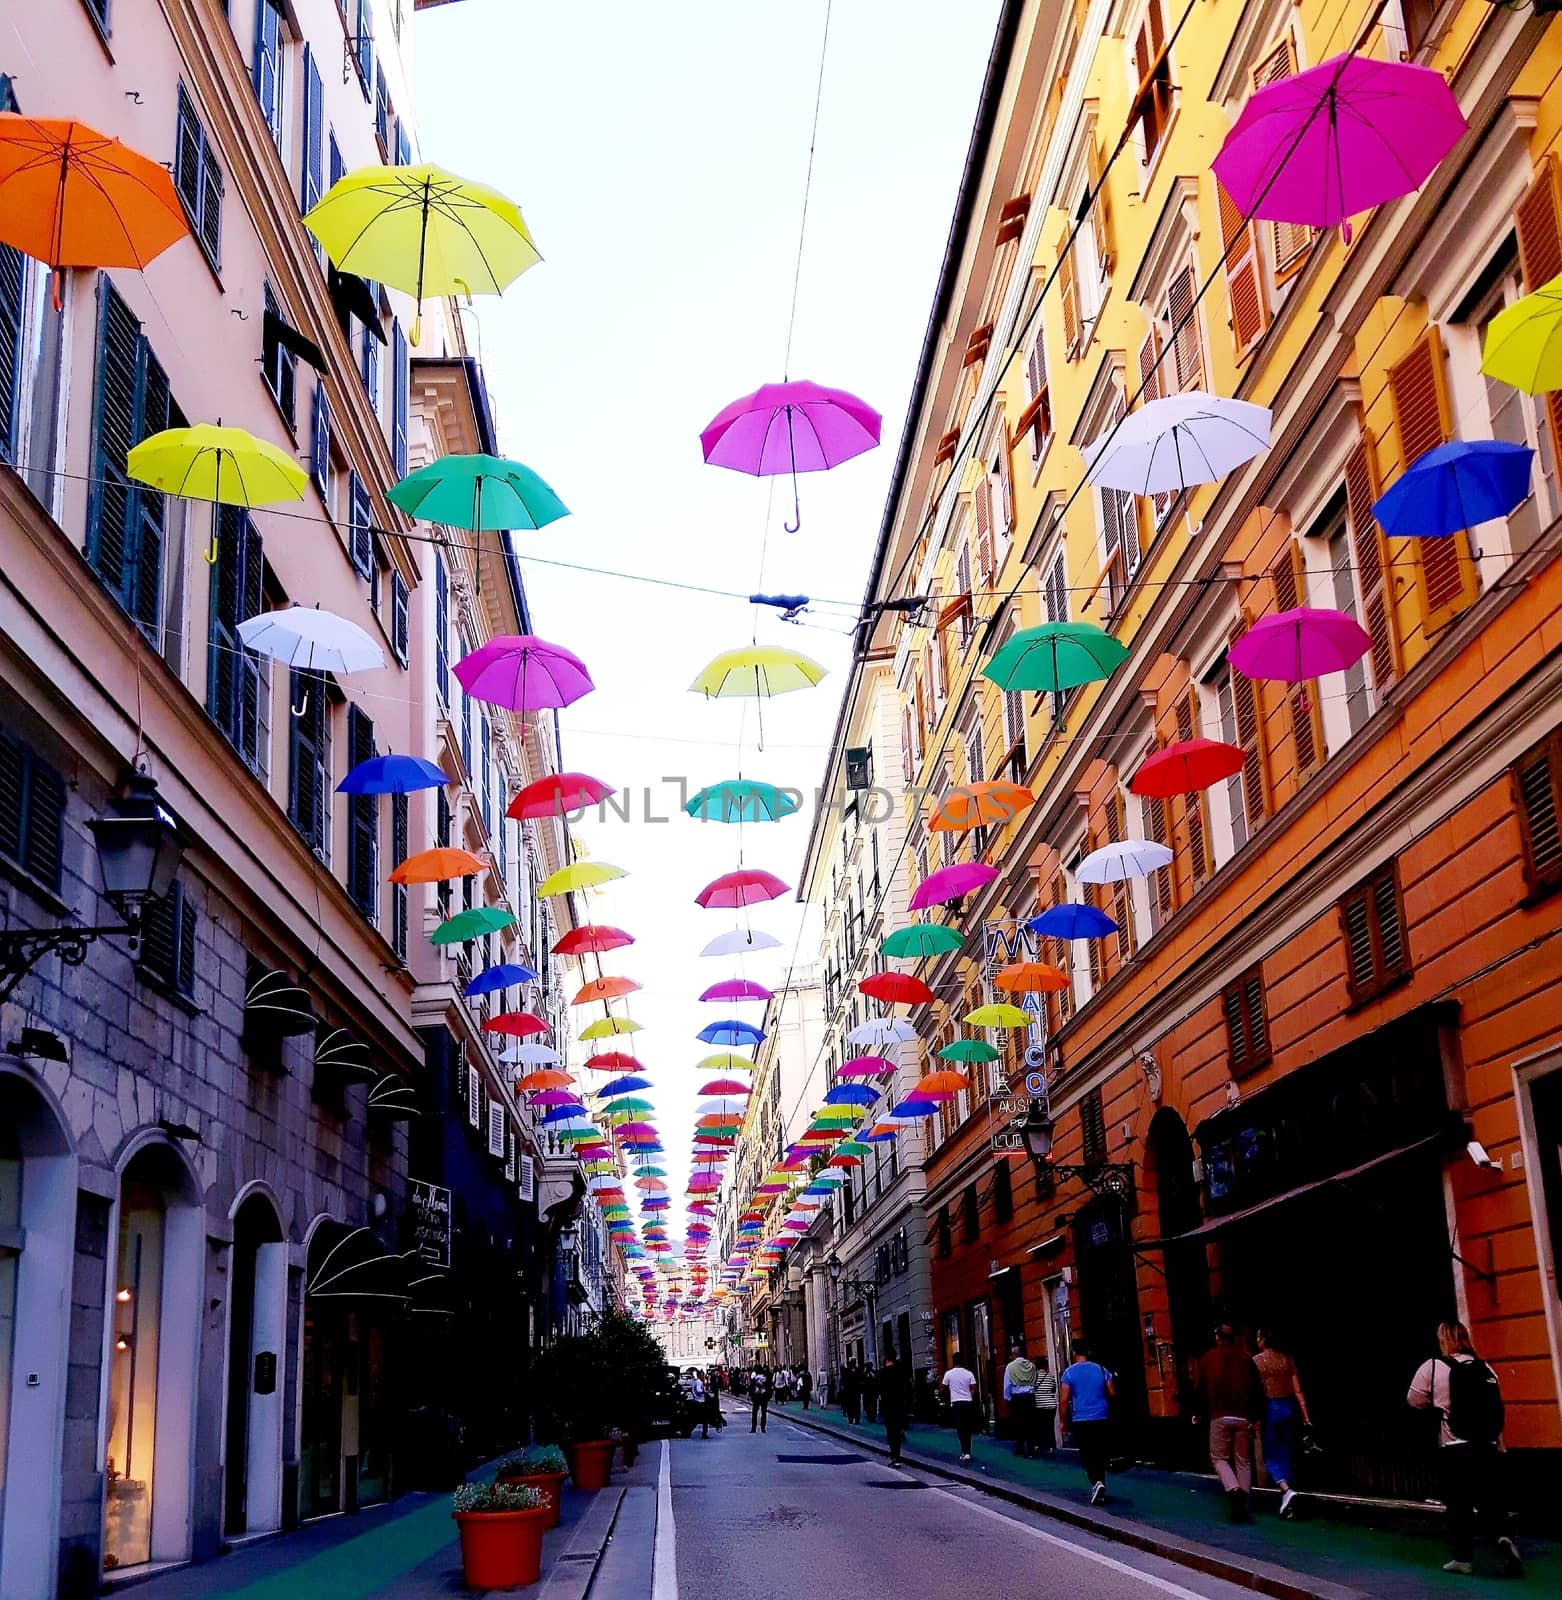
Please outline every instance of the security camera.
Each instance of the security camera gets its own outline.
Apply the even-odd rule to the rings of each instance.
[[[1479,1141],[1472,1139],[1466,1146],[1467,1153],[1474,1164],[1479,1167],[1500,1172],[1502,1168],[1501,1162],[1492,1158]]]

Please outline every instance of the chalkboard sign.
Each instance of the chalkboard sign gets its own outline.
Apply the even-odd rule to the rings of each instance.
[[[422,1260],[448,1270],[451,1264],[451,1190],[419,1180],[412,1180],[409,1192],[409,1221],[412,1248]]]

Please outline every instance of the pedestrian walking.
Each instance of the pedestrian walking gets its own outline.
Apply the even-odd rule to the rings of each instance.
[[[904,1440],[910,1396],[904,1373],[898,1365],[894,1353],[885,1355],[878,1377],[878,1401],[884,1424],[889,1451],[889,1465],[896,1466],[901,1465],[901,1452]]]
[[[1437,1331],[1439,1355],[1421,1363],[1406,1395],[1411,1407],[1436,1410],[1440,1415],[1438,1453],[1452,1554],[1442,1570],[1468,1576],[1474,1572],[1474,1539],[1478,1515],[1490,1525],[1500,1528],[1507,1510],[1502,1486],[1504,1407],[1497,1375],[1478,1356],[1467,1328],[1459,1321],[1442,1322]],[[1521,1576],[1524,1566],[1513,1538],[1503,1531],[1495,1540],[1507,1576]]]
[[[1115,1377],[1107,1368],[1089,1358],[1087,1346],[1076,1336],[1074,1343],[1073,1360],[1059,1381],[1058,1417],[1064,1429],[1073,1435],[1090,1488],[1090,1503],[1097,1506],[1105,1501],[1109,1446],[1110,1401],[1115,1394]]]
[[[811,1372],[804,1366],[800,1371],[798,1377],[798,1388],[803,1410],[809,1409],[811,1395],[813,1387],[813,1378]]]
[[[1261,1419],[1261,1435],[1264,1461],[1270,1477],[1281,1492],[1279,1513],[1283,1518],[1292,1516],[1296,1492],[1292,1482],[1292,1453],[1300,1435],[1300,1428],[1312,1425],[1294,1359],[1275,1346],[1272,1334],[1261,1327],[1256,1333],[1258,1352],[1252,1359],[1259,1376],[1264,1398],[1264,1409]]]
[[[1035,1395],[1036,1415],[1035,1435],[1038,1455],[1051,1456],[1056,1448],[1058,1397],[1058,1377],[1050,1371],[1047,1357],[1043,1355],[1037,1358],[1037,1375]]]
[[[1215,1329],[1216,1343],[1198,1359],[1196,1378],[1196,1417],[1208,1421],[1210,1458],[1226,1497],[1231,1521],[1248,1522],[1252,1480],[1252,1440],[1254,1423],[1262,1408],[1263,1393],[1252,1357],[1235,1343],[1235,1332],[1230,1322],[1223,1322]]]
[[[843,1414],[847,1421],[854,1424],[860,1420],[862,1399],[862,1373],[854,1358],[846,1364],[841,1377],[840,1397]]]
[[[710,1422],[707,1387],[704,1379],[697,1369],[692,1372],[689,1383],[689,1395],[691,1414],[700,1421],[702,1428],[702,1438],[708,1439]]]
[[[948,1391],[951,1405],[952,1418],[959,1438],[961,1462],[971,1460],[971,1442],[978,1423],[978,1409],[975,1399],[977,1380],[974,1372],[962,1365],[956,1357],[956,1363],[947,1368],[939,1385]]]
[[[871,1364],[863,1368],[861,1382],[863,1407],[865,1420],[870,1424],[876,1423],[880,1385],[880,1374]]]
[[[1039,1369],[1026,1357],[1021,1341],[1015,1340],[1010,1343],[1010,1360],[1004,1371],[1003,1392],[1014,1434],[1014,1454],[1018,1457],[1028,1459],[1039,1452],[1035,1437],[1037,1417],[1036,1390]]]
[[[767,1431],[769,1402],[771,1393],[771,1376],[767,1367],[759,1366],[750,1373],[749,1390],[751,1405],[751,1433]]]

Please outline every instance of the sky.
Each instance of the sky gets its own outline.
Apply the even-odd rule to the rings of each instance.
[[[414,67],[423,158],[498,188],[519,203],[544,259],[498,299],[480,298],[466,316],[469,345],[483,361],[503,451],[537,470],[573,510],[569,518],[517,539],[535,630],[585,659],[597,688],[562,714],[564,764],[615,785],[631,816],[589,814],[575,830],[589,854],[630,874],[590,896],[590,918],[626,928],[638,941],[603,964],[644,984],[629,1006],[666,1146],[675,1240],[680,1237],[704,1025],[730,1015],[759,1023],[761,1007],[699,1004],[705,986],[734,975],[779,988],[795,948],[800,966],[818,958],[818,921],[788,895],[751,913],[784,947],[739,962],[698,953],[735,918],[694,904],[701,887],[742,860],[798,885],[812,804],[784,822],[739,828],[688,819],[680,803],[701,786],[740,776],[816,791],[849,668],[850,637],[878,530],[999,9],[999,0],[832,0],[790,364],[786,344],[828,0],[607,0],[559,5],[467,0],[417,13]],[[792,535],[790,480],[757,479],[703,464],[698,433],[727,402],[786,375],[851,390],[884,413],[882,446],[830,471],[801,477],[802,529]],[[688,687],[712,656],[755,640],[799,650],[829,669],[818,688],[762,702],[744,701],[708,702]],[[809,594],[814,607],[794,626],[747,602],[751,592]]]

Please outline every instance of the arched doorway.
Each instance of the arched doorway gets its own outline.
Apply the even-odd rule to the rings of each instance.
[[[52,1594],[58,1557],[59,1469],[62,1451],[76,1201],[76,1161],[66,1126],[47,1094],[25,1074],[0,1065],[0,1595],[26,1597]]]
[[[230,1292],[224,1468],[224,1534],[230,1538],[277,1530],[282,1522],[283,1371],[285,1366],[288,1252],[275,1206],[267,1194],[252,1191],[236,1209],[229,1272]]]
[[[116,1207],[106,1361],[109,1374],[104,1460],[107,1478],[103,1567],[117,1571],[155,1561],[180,1561],[190,1558],[194,1428],[204,1231],[198,1184],[180,1152],[168,1143],[142,1144],[122,1167]]]
[[[1165,1246],[1164,1266],[1176,1372],[1176,1391],[1179,1413],[1186,1417],[1191,1411],[1191,1368],[1211,1340],[1211,1297],[1207,1251],[1201,1240]],[[1149,1145],[1155,1162],[1161,1236],[1168,1238],[1190,1232],[1202,1222],[1201,1192],[1195,1176],[1195,1149],[1182,1117],[1168,1107],[1156,1113],[1149,1130]]]
[[[1091,1357],[1109,1368],[1116,1376],[1117,1413],[1124,1421],[1120,1442],[1128,1449],[1136,1448],[1146,1412],[1146,1382],[1136,1277],[1126,1209],[1122,1201],[1109,1193],[1092,1198],[1076,1215],[1074,1229],[1082,1328],[1075,1333],[1082,1336]]]

